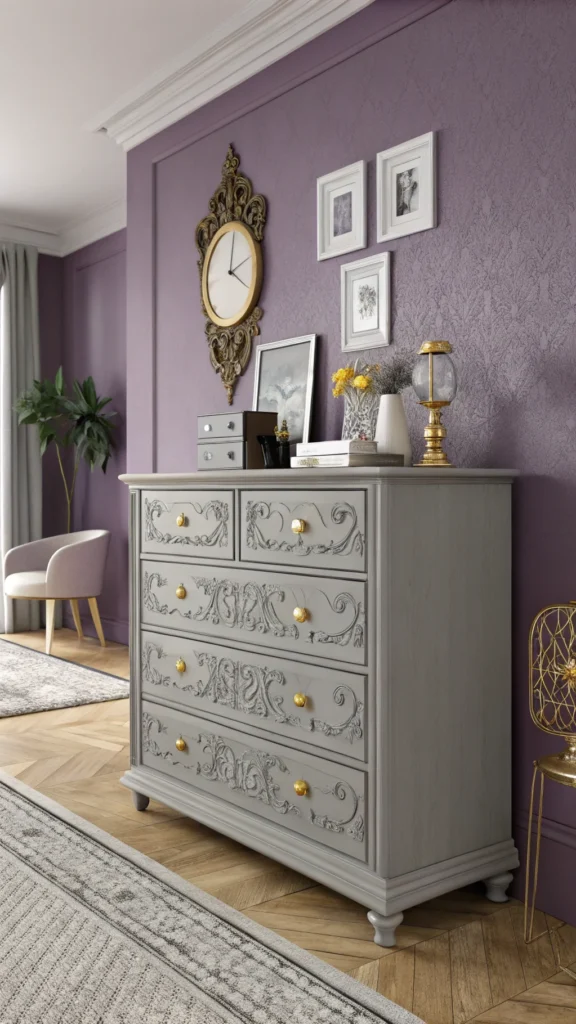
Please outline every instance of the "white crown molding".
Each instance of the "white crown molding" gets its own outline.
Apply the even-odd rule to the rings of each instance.
[[[58,233],[38,230],[24,226],[0,222],[0,243],[5,242],[10,242],[28,245],[36,246],[40,252],[49,255],[60,256],[60,237]]]
[[[144,141],[369,5],[373,0],[253,0],[244,9],[213,33],[198,41],[195,47],[121,99],[86,128],[91,131],[104,131],[127,151]]]
[[[59,236],[59,256],[65,256],[98,240],[126,227],[127,221],[126,200],[122,199],[80,220],[67,225],[61,232]]]
[[[0,222],[0,242],[12,242],[36,246],[41,254],[63,257],[115,232],[126,227],[126,200],[120,200],[87,216],[79,221],[72,222],[59,232],[50,232],[35,229],[25,226]]]

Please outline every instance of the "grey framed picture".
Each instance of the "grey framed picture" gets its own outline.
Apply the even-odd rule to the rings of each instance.
[[[290,443],[309,441],[313,389],[316,334],[259,345],[256,350],[256,363],[253,402],[253,409],[257,411],[277,411],[279,425],[285,418],[290,434]]]

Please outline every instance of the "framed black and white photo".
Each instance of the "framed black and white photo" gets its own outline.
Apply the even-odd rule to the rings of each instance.
[[[366,247],[366,165],[363,160],[317,179],[317,259],[322,260]]]
[[[390,302],[391,256],[389,252],[382,252],[376,255],[341,266],[341,347],[344,353],[390,345]]]
[[[377,241],[381,242],[436,227],[437,222],[436,203],[435,146],[435,132],[424,135],[377,154],[376,160],[377,180]]]
[[[314,373],[316,334],[259,345],[256,350],[256,362],[253,403],[253,409],[257,411],[277,411],[279,426],[285,418],[289,431],[291,444],[309,440]]]

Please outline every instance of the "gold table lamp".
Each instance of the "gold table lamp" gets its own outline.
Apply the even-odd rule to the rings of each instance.
[[[412,377],[412,385],[421,404],[429,410],[429,419],[424,431],[426,446],[421,462],[414,464],[423,467],[452,467],[443,448],[443,442],[448,432],[442,422],[442,412],[454,399],[457,388],[457,381],[455,368],[449,354],[453,348],[448,341],[425,341],[419,350]]]
[[[576,600],[570,603],[549,606],[540,611],[532,623],[529,638],[529,693],[531,717],[538,728],[547,733],[564,739],[566,745],[560,753],[542,756],[535,761],[531,790],[527,844],[524,924],[524,937],[526,942],[532,941],[539,866],[545,779],[576,788]],[[534,809],[537,778],[540,782],[539,789],[531,907],[529,901],[531,883],[530,874],[532,857]],[[560,964],[558,952],[550,931],[551,940],[557,965],[576,980],[576,975]]]

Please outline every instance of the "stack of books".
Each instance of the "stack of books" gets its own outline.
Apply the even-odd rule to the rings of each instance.
[[[322,442],[302,443],[297,444],[297,455],[291,458],[291,468],[298,468],[358,467],[375,466],[404,466],[404,455],[378,453],[376,441],[349,440]]]

